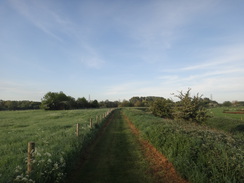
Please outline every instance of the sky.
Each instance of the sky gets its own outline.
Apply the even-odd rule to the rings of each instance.
[[[62,91],[67,95],[75,98],[82,97],[101,100],[127,100],[134,96],[158,96],[175,99],[172,93],[185,92],[190,88],[192,96],[198,93],[206,97],[221,103],[225,101],[244,101],[244,0],[238,0],[91,0],[1,0],[0,5],[0,100],[27,100],[40,101],[47,92],[58,92]]]

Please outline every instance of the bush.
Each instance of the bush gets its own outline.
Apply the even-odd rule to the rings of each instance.
[[[198,96],[191,97],[190,94],[190,90],[192,89],[188,89],[187,93],[179,92],[179,95],[175,95],[175,97],[179,98],[180,100],[181,101],[177,102],[174,108],[174,117],[177,119],[181,119],[189,121],[193,121],[199,123],[206,121],[206,119],[210,117],[208,114],[207,110],[205,109],[201,98],[203,96],[199,96],[199,94],[196,95]]]
[[[173,108],[174,104],[172,100],[168,99],[160,98],[161,99],[156,99],[151,105],[149,109],[154,115],[165,118],[172,118],[173,116]]]

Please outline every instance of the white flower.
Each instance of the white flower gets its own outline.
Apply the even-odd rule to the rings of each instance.
[[[59,168],[58,163],[55,163],[54,166],[54,170],[58,169]]]
[[[43,155],[45,155],[49,157],[51,157],[51,153],[47,152]]]

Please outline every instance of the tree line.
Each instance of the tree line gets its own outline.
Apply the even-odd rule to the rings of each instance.
[[[26,100],[18,101],[5,100],[4,102],[4,100],[0,100],[0,110],[24,110],[39,109],[40,107],[41,102],[30,101]]]
[[[50,92],[46,93],[42,99],[42,101],[40,107],[41,108],[47,110],[62,110],[77,109],[96,108],[104,107],[109,108],[118,107],[118,102],[113,102],[108,100],[99,102],[96,100],[89,101],[84,97],[76,99],[70,96],[68,96],[61,91],[62,92]]]
[[[97,100],[88,101],[85,97],[76,99],[72,97],[67,95],[61,91],[62,92],[49,92],[44,95],[40,102],[32,101],[25,100],[21,101],[0,100],[0,110],[21,110],[34,109],[57,110],[82,109],[91,108],[103,108],[126,107],[144,107],[155,108],[152,106],[162,105],[162,103],[167,103],[167,105],[172,105],[169,103],[176,104],[170,99],[166,99],[163,97],[150,96],[142,97],[134,96],[128,100],[118,101],[111,101],[107,100],[98,102]],[[233,101],[235,102],[225,101],[222,105],[217,102],[209,99],[210,98],[205,98],[199,97],[199,103],[204,107],[212,107],[223,106],[227,107],[234,106],[244,106],[244,102]],[[190,94],[190,89],[187,93]],[[181,95],[185,95],[182,92]],[[155,110],[154,113],[158,113]],[[191,99],[190,95],[188,98]]]

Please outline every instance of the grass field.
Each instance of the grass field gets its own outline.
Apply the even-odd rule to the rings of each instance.
[[[89,119],[105,113],[109,109],[94,109],[92,110],[80,110],[58,111],[28,110],[30,111],[0,111],[0,181],[5,183],[12,182],[16,177],[18,180],[29,179],[31,178],[25,176],[27,151],[27,143],[33,140],[36,144],[36,172],[40,172],[33,176],[38,180],[45,178],[46,179],[54,180],[62,179],[68,168],[72,167],[77,154],[89,140],[95,132],[95,130],[90,130],[89,125]],[[75,132],[77,123],[81,124],[79,138],[76,137]]]
[[[242,108],[232,108],[234,107],[229,108],[225,107],[216,107],[218,108],[213,108],[209,109],[210,115],[214,116],[213,117],[207,120],[206,123],[210,127],[226,131],[227,132],[236,133],[240,132],[241,133],[243,133],[238,135],[243,135],[244,131],[244,114],[237,114],[223,113],[224,110],[235,111]]]
[[[61,182],[74,166],[80,154],[84,149],[93,139],[99,128],[90,129],[89,124],[89,119],[105,113],[108,109],[95,109],[91,110],[48,111],[39,110],[27,111],[0,111],[0,182],[6,183],[15,182],[48,182]],[[211,109],[214,117],[208,120],[205,125],[199,125],[187,122],[164,119],[156,117],[142,109],[128,108],[123,108],[122,112],[140,131],[143,138],[152,144],[172,162],[181,175],[192,183],[196,182],[200,183],[211,182],[244,182],[244,175],[243,171],[244,167],[244,134],[242,127],[244,121],[240,119],[232,117],[233,114],[223,114],[221,108]],[[135,177],[141,177],[140,182],[150,182],[150,177],[145,177],[143,173],[146,168],[146,163],[140,159],[141,155],[135,142],[134,138],[120,116],[116,113],[114,119],[115,121],[104,135],[105,137],[101,142],[99,146],[93,149],[92,155],[97,156],[104,154],[103,161],[110,161],[110,166],[105,162],[98,163],[95,159],[86,165],[79,176],[89,181],[92,176],[91,172],[99,167],[101,175],[109,171],[120,170],[121,174],[112,175],[107,179],[118,182],[121,176],[126,175],[129,180],[134,180]],[[36,144],[35,159],[33,163],[34,170],[29,177],[26,173],[27,142],[34,141]],[[133,167],[137,170],[132,174],[125,175],[128,167]],[[75,134],[77,122],[81,125],[79,138]],[[116,156],[120,157],[124,162],[119,162]],[[135,164],[129,164],[132,157]],[[106,148],[109,143],[111,148]]]
[[[243,159],[244,155],[244,136],[233,134],[215,129],[212,129],[207,126],[203,126],[187,122],[181,121],[168,120],[153,116],[153,115],[144,111],[136,109],[123,109],[123,113],[130,119],[141,132],[141,135],[150,142],[171,161],[182,176],[186,178],[191,182],[196,182],[200,183],[211,182],[217,183],[222,182],[230,182],[235,183],[244,181],[244,163]]]

